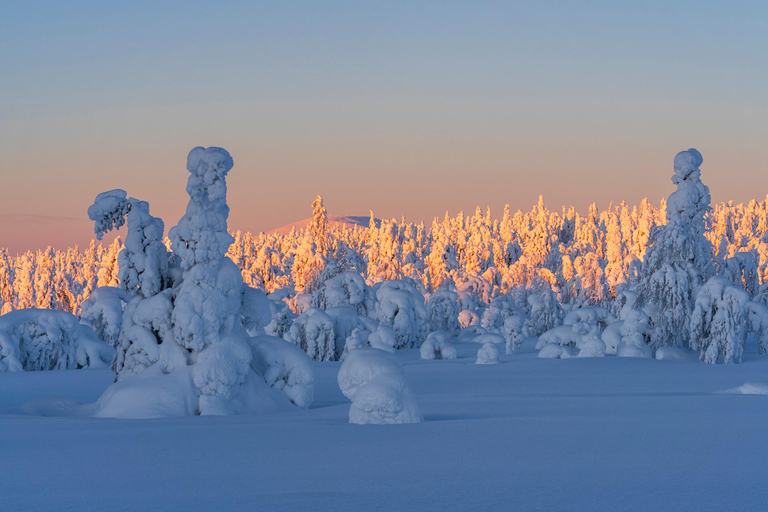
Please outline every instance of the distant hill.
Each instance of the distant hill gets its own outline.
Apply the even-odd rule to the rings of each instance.
[[[370,219],[370,216],[348,216],[328,215],[329,224],[333,227],[339,227],[346,226],[351,229],[356,225],[363,227],[368,227]],[[312,218],[308,218],[270,230],[266,234],[274,234],[287,235],[293,228],[297,231],[306,228],[309,224]],[[381,220],[376,218],[374,218],[377,227],[380,226]]]

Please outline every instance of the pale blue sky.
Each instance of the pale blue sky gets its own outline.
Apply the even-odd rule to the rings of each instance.
[[[5,2],[0,27],[0,245],[18,249],[85,243],[92,233],[84,211],[99,191],[119,187],[149,204],[172,227],[184,212],[185,154],[195,145],[220,145],[231,151],[236,165],[230,176],[231,227],[256,232],[307,217],[314,194],[322,194],[331,213],[366,215],[370,208],[379,216],[423,220],[488,204],[499,214],[504,203],[527,210],[541,193],[553,209],[566,202],[584,210],[590,202],[654,200],[671,193],[671,161],[677,151],[695,146],[704,154],[703,178],[715,200],[764,198],[768,189],[768,1],[615,2],[189,2]]]

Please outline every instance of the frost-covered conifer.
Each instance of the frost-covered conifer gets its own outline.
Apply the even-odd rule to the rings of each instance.
[[[704,216],[710,209],[709,189],[701,182],[699,166],[704,162],[701,154],[694,148],[677,154],[674,161],[674,174],[672,181],[678,188],[667,200],[667,224],[653,232],[643,263],[642,277],[638,285],[638,303],[643,308],[649,306],[653,309],[651,335],[651,345],[655,349],[661,346],[692,346],[698,342],[691,337],[689,320],[693,305],[693,299],[697,289],[706,282],[713,273],[711,245],[704,236],[705,227]]]
[[[740,363],[746,339],[747,325],[747,319],[745,315],[745,307],[749,300],[747,293],[732,286],[728,280],[721,276],[714,276],[699,291],[696,297],[695,306],[690,319],[691,349],[700,351],[700,357],[701,361],[711,364],[721,361],[726,364],[731,363]]]

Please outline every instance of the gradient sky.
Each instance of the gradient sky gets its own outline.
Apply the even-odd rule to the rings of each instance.
[[[489,204],[498,217],[504,204],[526,210],[543,194],[550,208],[571,203],[583,212],[590,202],[657,200],[671,192],[672,159],[677,151],[696,146],[704,155],[702,175],[715,201],[763,199],[768,192],[768,5],[767,1],[607,2],[127,2],[69,1],[4,3],[0,29],[0,244],[14,251],[84,244],[93,236],[85,211],[97,193],[117,187],[150,202],[152,213],[174,226],[186,208],[186,153],[196,145],[226,147],[236,162],[229,178],[230,228],[259,232],[309,216],[313,197],[321,193],[331,214],[401,216],[416,222]]]

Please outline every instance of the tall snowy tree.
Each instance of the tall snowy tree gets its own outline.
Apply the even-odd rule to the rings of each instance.
[[[674,174],[671,181],[678,187],[667,202],[667,224],[652,233],[649,247],[645,255],[641,279],[638,285],[638,298],[640,307],[650,307],[654,312],[649,315],[653,324],[651,330],[651,343],[654,349],[663,346],[689,346],[691,342],[689,320],[696,291],[713,273],[711,245],[704,236],[705,227],[704,218],[710,208],[710,191],[701,181],[699,168],[703,161],[701,154],[695,149],[679,152],[674,159]]]

